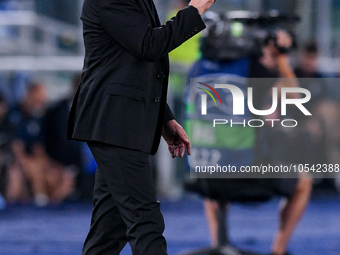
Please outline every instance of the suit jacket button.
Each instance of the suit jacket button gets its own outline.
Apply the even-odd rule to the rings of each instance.
[[[160,73],[160,72],[155,75],[159,78],[164,78],[164,77],[163,73]]]
[[[153,100],[157,103],[159,103],[161,101],[160,97],[157,97]]]
[[[198,27],[195,27],[194,30],[196,32],[198,32]]]

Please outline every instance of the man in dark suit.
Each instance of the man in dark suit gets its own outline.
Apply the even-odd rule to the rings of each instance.
[[[83,23],[83,32],[86,51],[81,83],[74,100],[69,119],[68,138],[87,142],[98,165],[94,193],[94,209],[92,214],[91,227],[83,248],[83,255],[118,254],[129,241],[134,255],[158,255],[167,254],[166,242],[163,236],[164,222],[155,193],[149,161],[149,155],[156,153],[161,135],[168,144],[169,150],[173,157],[183,156],[186,147],[190,155],[190,142],[183,128],[175,121],[172,113],[166,102],[169,68],[168,53],[188,39],[205,28],[201,15],[210,8],[214,0],[192,0],[189,5],[161,27],[153,0],[85,0],[81,16]]]

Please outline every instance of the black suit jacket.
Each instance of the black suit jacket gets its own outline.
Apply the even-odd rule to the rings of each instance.
[[[205,28],[204,24],[196,8],[190,6],[181,11],[165,25],[161,26],[152,0],[85,0],[83,6],[81,17],[83,24],[83,32],[85,47],[85,57],[81,83],[74,100],[69,117],[68,138],[86,141],[97,141],[142,151],[153,154],[157,151],[163,123],[174,118],[166,102],[169,68],[168,53],[194,35]]]

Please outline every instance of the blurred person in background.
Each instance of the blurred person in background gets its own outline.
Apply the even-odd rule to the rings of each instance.
[[[72,141],[67,139],[67,129],[68,115],[72,102],[72,101],[80,82],[80,75],[78,74],[73,77],[70,96],[66,97],[47,109],[44,122],[44,145],[47,153],[50,159],[51,166],[56,170],[58,174],[55,178],[60,178],[59,185],[61,185],[58,190],[58,194],[55,194],[55,198],[61,201],[71,194],[75,190],[76,178],[81,171],[82,166],[81,151],[82,143]],[[82,194],[73,194],[76,196],[80,196]]]
[[[42,206],[47,205],[49,201],[46,182],[46,169],[48,165],[47,158],[43,146],[43,120],[47,97],[46,92],[46,88],[42,85],[37,83],[33,83],[29,85],[26,97],[15,107],[11,110],[10,117],[11,122],[16,126],[16,131],[15,140],[12,147],[14,156],[14,161],[9,170],[9,177],[7,193],[7,199],[11,202],[28,202],[33,198],[35,204]]]
[[[307,175],[302,175],[294,179],[273,179],[274,185],[278,185],[274,189],[278,195],[285,197],[281,200],[280,207],[280,223],[271,248],[271,255],[288,255],[287,248],[292,235],[308,204],[312,189],[312,179]],[[283,31],[278,31],[276,41],[270,39],[263,49],[263,54],[258,60],[258,69],[255,68],[253,73],[250,74],[250,77],[258,77],[262,78],[269,77],[277,77],[288,78],[277,82],[274,86],[279,88],[286,87],[290,87],[289,83],[293,82],[296,76],[290,63],[289,52],[281,49],[291,49],[293,40],[290,35]],[[300,150],[296,151],[297,161],[292,160],[290,157],[286,157],[287,152],[294,150],[294,147],[284,141],[285,135],[278,130],[285,132],[288,130],[283,130],[281,126],[266,130],[264,135],[268,148],[269,152],[267,156],[270,162],[277,163],[284,162],[297,163],[301,163],[301,156],[307,154],[306,148],[310,145],[304,141],[303,148],[299,147]],[[262,91],[258,102],[262,102],[262,108],[265,107],[266,98],[265,91]],[[300,95],[290,95],[294,98],[298,98]],[[295,130],[292,132],[287,133],[300,133]],[[296,82],[296,86],[301,85]]]
[[[226,43],[214,44],[222,46],[222,49],[214,49],[213,40],[209,43],[204,41],[209,41],[209,35],[216,35],[215,40],[237,37],[244,39],[239,32],[240,24],[233,23],[222,26],[216,25],[215,29],[223,27],[225,35],[215,34],[214,26],[208,30],[209,34],[202,42],[202,58],[195,63],[191,70],[189,78],[201,77],[222,77],[226,75],[236,75],[241,77],[258,78],[273,78],[270,82],[266,82],[266,80],[250,79],[247,87],[254,87],[253,103],[256,109],[267,109],[266,102],[270,100],[270,91],[273,86],[278,87],[297,87],[298,85],[295,79],[295,75],[289,61],[288,51],[292,46],[292,37],[286,32],[282,30],[277,30],[274,37],[269,37],[264,43],[263,47],[257,50],[263,54],[254,53],[247,53],[246,50],[238,51],[241,55],[240,57],[232,56],[238,50],[230,51],[230,53],[223,48]],[[294,179],[273,179],[268,182],[269,188],[277,195],[283,197],[280,207],[280,224],[272,245],[271,252],[272,255],[288,255],[287,248],[289,241],[296,226],[304,212],[309,200],[312,187],[312,181],[307,176]],[[255,134],[256,138],[255,147],[248,150],[228,147],[228,150],[233,150],[232,156],[222,155],[222,157],[228,157],[231,165],[238,165],[240,160],[242,165],[245,165],[251,154],[255,151],[255,159],[249,160],[248,164],[257,163],[270,162],[273,164],[280,162],[282,163],[284,155],[280,154],[279,151],[272,147],[272,143],[277,143],[281,146],[286,146],[277,140],[267,141],[272,139],[266,127],[264,132],[257,130]],[[210,231],[212,244],[215,248],[218,244],[218,223],[217,212],[219,208],[218,202],[208,199],[204,199],[204,208]],[[269,153],[263,151],[263,147],[268,146]],[[252,137],[241,137],[242,142]],[[235,156],[238,150],[244,155]],[[276,84],[270,83],[275,79],[277,80]],[[297,93],[290,96],[293,97],[298,97]],[[195,146],[195,142],[192,137],[193,148]],[[280,77],[289,79],[279,80]],[[230,54],[231,58],[225,56]],[[233,31],[234,27],[238,31]],[[224,59],[220,58],[224,54]],[[236,189],[242,189],[241,186]],[[233,163],[230,162],[237,160]]]
[[[28,87],[27,94],[22,102],[10,112],[9,118],[11,122],[15,127],[15,139],[12,146],[14,160],[8,170],[8,183],[6,193],[6,198],[10,203],[19,202],[27,203],[32,201],[36,206],[45,206],[51,203],[60,203],[67,195],[64,191],[65,187],[63,185],[65,181],[64,174],[59,168],[52,164],[49,157],[46,152],[44,145],[45,137],[44,124],[44,120],[47,103],[47,91],[44,85],[37,83],[31,83]]]
[[[287,115],[299,121],[298,132],[291,133],[287,141],[290,145],[292,149],[291,152],[290,161],[297,163],[322,164],[327,162],[325,138],[325,127],[318,113],[321,108],[326,107],[325,103],[327,99],[327,85],[321,72],[319,72],[317,64],[318,62],[318,47],[314,41],[310,41],[304,45],[298,55],[298,62],[295,71],[296,75],[299,79],[300,86],[311,92],[311,99],[305,104],[314,117],[312,118],[307,118],[294,108],[290,106],[287,107]],[[300,151],[304,151],[303,155]]]
[[[302,48],[298,55],[298,61],[297,66],[294,71],[296,75],[299,79],[299,83],[301,87],[305,88],[311,92],[311,99],[306,103],[306,107],[314,114],[318,114],[319,109],[327,99],[327,95],[328,91],[327,84],[323,78],[326,76],[318,70],[318,48],[315,42],[312,41],[305,44]]]
[[[295,70],[297,77],[299,78],[300,86],[307,89],[311,92],[311,100],[306,105],[312,114],[314,118],[306,118],[297,111],[288,107],[288,114],[294,118],[298,119],[301,123],[300,132],[294,137],[290,139],[292,146],[296,148],[291,154],[299,155],[296,152],[300,150],[302,145],[304,145],[304,159],[298,158],[294,162],[314,164],[326,163],[339,164],[339,141],[338,128],[340,115],[339,108],[339,103],[334,99],[338,97],[332,90],[337,84],[334,79],[326,79],[327,75],[318,70],[318,56],[319,58],[318,48],[315,42],[313,41],[307,43],[303,46],[298,58],[298,64]],[[323,180],[317,179],[319,183],[318,187],[328,189],[334,189],[334,181],[326,178],[331,178],[334,176],[325,174]]]
[[[45,137],[44,142],[47,153],[51,160],[51,163],[54,168],[58,169],[61,187],[59,187],[59,200],[63,200],[72,193],[74,198],[85,198],[90,197],[90,193],[92,194],[94,178],[94,174],[89,173],[88,161],[92,163],[94,159],[90,153],[87,154],[87,158],[85,158],[86,148],[87,147],[85,143],[81,143],[67,139],[67,130],[68,114],[72,104],[72,100],[80,83],[80,74],[76,74],[73,78],[71,86],[71,92],[69,96],[59,101],[47,110],[44,123]]]
[[[323,77],[321,73],[319,72],[317,68],[318,54],[318,48],[315,42],[311,41],[302,46],[302,50],[299,54],[297,67],[294,69],[295,73],[298,78],[319,78]]]

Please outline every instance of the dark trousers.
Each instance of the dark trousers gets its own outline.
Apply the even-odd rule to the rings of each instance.
[[[131,247],[133,255],[163,255],[167,254],[166,242],[163,236],[164,226],[164,222],[163,217],[160,211],[160,205],[155,196],[155,191],[148,154],[143,152],[95,142],[90,142],[88,145],[96,161],[98,166],[95,179],[94,196],[94,208],[92,213],[91,226],[83,248],[83,255],[118,255],[128,241]]]

